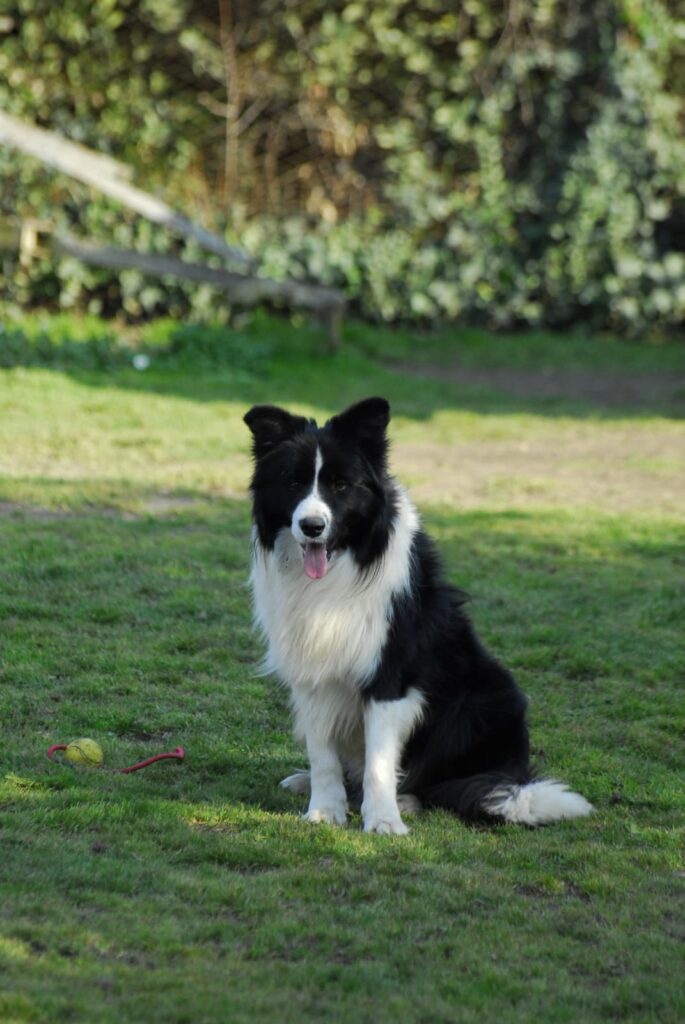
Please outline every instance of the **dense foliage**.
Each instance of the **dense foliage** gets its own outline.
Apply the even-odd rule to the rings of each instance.
[[[320,4],[310,0],[219,0],[200,4],[184,0],[10,0],[0,21],[0,106],[130,162],[139,182],[252,249],[266,272],[301,276],[342,286],[365,316],[387,320],[563,325],[581,320],[627,332],[673,328],[685,321],[685,20],[676,0],[467,0],[458,6],[442,0],[388,0],[372,6],[349,0]],[[1,214],[43,217],[68,223],[73,231],[123,246],[198,253],[22,156],[0,150]],[[203,289],[85,268],[73,261],[37,261],[26,267],[10,266],[9,286],[21,302],[57,302],[107,313],[123,304],[129,315],[218,308],[222,298]]]

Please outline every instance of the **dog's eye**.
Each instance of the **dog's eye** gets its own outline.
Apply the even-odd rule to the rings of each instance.
[[[338,478],[334,479],[331,485],[334,492],[341,493],[348,489],[349,485],[348,481]]]
[[[284,469],[281,473],[281,481],[283,486],[290,491],[294,491],[300,488],[302,482],[297,474]]]

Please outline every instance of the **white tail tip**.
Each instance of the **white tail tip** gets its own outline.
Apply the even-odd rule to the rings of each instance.
[[[560,820],[588,816],[595,808],[581,795],[573,792],[564,784],[554,780],[533,781],[523,786],[515,785],[500,787],[490,793],[484,803],[484,808],[488,813],[502,817],[508,822],[525,824],[533,826]]]

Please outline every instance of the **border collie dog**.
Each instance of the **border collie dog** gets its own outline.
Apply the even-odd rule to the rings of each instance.
[[[362,796],[361,812],[365,831],[401,835],[409,831],[400,816],[425,806],[449,809],[467,820],[520,822],[531,826],[591,813],[591,804],[558,781],[534,779],[530,765],[525,697],[510,674],[482,647],[463,608],[464,596],[445,581],[438,558],[406,493],[387,472],[389,405],[383,398],[368,398],[338,414],[323,425],[271,405],[256,405],[244,417],[253,437],[254,472],[252,479],[254,555],[251,579],[256,621],[267,643],[264,671],[273,673],[290,689],[297,737],[306,744],[310,769],[283,780],[283,787],[311,797],[305,820],[342,825],[346,822],[348,790]]]

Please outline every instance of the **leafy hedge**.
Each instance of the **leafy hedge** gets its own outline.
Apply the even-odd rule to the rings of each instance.
[[[376,320],[561,326],[581,320],[627,333],[674,329],[685,322],[685,21],[678,0],[520,0],[468,0],[459,6],[443,0],[386,0],[381,4],[260,1],[246,6],[221,0],[214,23],[189,0],[13,0],[0,51],[0,105],[131,162],[141,184],[156,189],[255,252],[265,272],[340,284],[363,315]],[[150,280],[133,271],[117,276],[64,260],[56,267],[38,260],[27,269],[12,268],[4,290],[24,304],[51,303],[109,313],[123,306],[131,317],[157,313],[215,312],[223,299],[208,289]],[[23,158],[0,151],[2,213],[50,217],[108,243],[197,257],[199,253]]]

